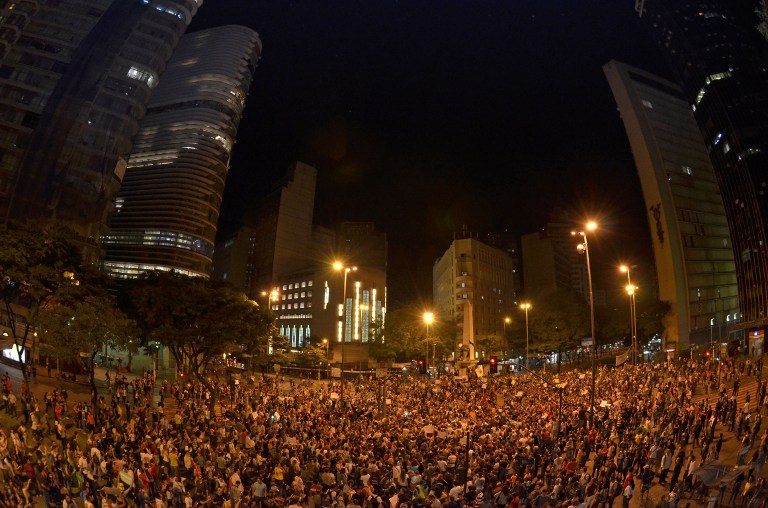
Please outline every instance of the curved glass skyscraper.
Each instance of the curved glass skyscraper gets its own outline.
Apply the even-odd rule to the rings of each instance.
[[[105,249],[104,270],[114,277],[127,279],[152,270],[174,271],[195,276],[209,276],[219,213],[231,152],[255,68],[261,53],[261,44],[256,32],[241,26],[225,26],[185,35],[181,40],[149,104],[147,114],[135,139],[122,186],[116,198],[109,233],[101,238]]]
[[[203,0],[22,0],[3,2],[0,11],[0,170],[0,211],[4,218],[53,218],[68,222],[87,246],[95,247],[106,220],[107,208],[121,182],[132,139],[145,113],[145,106],[179,40]]]

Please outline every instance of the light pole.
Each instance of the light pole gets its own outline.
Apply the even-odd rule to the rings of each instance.
[[[589,291],[590,315],[591,336],[592,344],[591,367],[592,372],[591,377],[590,404],[590,423],[594,428],[595,391],[596,370],[595,369],[596,345],[594,310],[594,294],[592,281],[587,232],[593,231],[597,229],[597,224],[592,221],[587,223],[584,231],[571,231],[572,236],[580,235],[584,241],[577,245],[577,249],[580,253],[584,253],[586,257]]]
[[[637,349],[637,333],[636,316],[635,293],[637,286],[632,284],[630,272],[635,266],[625,265],[620,266],[620,271],[627,274],[627,283],[626,290],[630,298],[631,341],[632,359],[633,357],[632,366],[636,365]]]
[[[430,326],[434,319],[434,314],[431,312],[424,312],[423,319],[426,325],[426,345],[425,368],[425,372],[428,376],[429,372],[429,345],[430,347],[429,336]],[[434,357],[433,360],[434,363]]]
[[[327,338],[324,338],[322,341],[326,348],[326,361],[328,360],[329,350],[329,342]]]
[[[507,352],[508,341],[507,337],[506,332],[507,325],[511,323],[511,318],[507,316],[508,317],[504,317],[503,322],[503,334],[504,356],[506,360]]]
[[[340,393],[340,403],[343,404],[344,388],[344,375],[345,353],[345,348],[346,336],[345,332],[346,326],[346,302],[347,280],[349,272],[358,270],[356,266],[345,266],[340,262],[336,261],[333,266],[336,271],[343,271],[343,301],[341,307],[341,320],[342,324],[340,336],[341,344]]]
[[[715,318],[713,316],[710,321],[710,349],[712,356],[714,362],[716,358],[714,350],[713,341],[713,331]]]
[[[522,303],[520,307],[524,310],[525,314],[526,339],[526,350],[525,365],[528,366],[529,356],[529,327],[528,312],[531,307],[531,303],[525,302],[527,303]]]

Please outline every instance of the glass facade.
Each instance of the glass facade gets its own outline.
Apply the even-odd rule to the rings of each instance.
[[[12,218],[52,217],[69,222],[87,244],[96,244],[112,199],[121,182],[125,164],[152,88],[157,82],[180,37],[197,10],[199,2],[194,0],[164,0],[165,9],[158,9],[136,0],[61,0],[56,2],[6,1],[0,13],[0,110],[5,121],[0,128],[0,213]]]
[[[187,34],[182,38],[149,104],[129,157],[122,187],[116,199],[108,234],[101,236],[105,254],[103,266],[107,272],[117,277],[125,276],[122,266],[139,263],[164,266],[166,270],[187,271],[203,277],[210,276],[216,231],[231,151],[261,47],[257,34],[246,27],[228,26]],[[136,74],[136,80],[152,79],[146,75]]]

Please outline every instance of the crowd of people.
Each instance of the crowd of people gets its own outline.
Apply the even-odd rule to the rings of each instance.
[[[55,390],[39,400],[25,385],[16,391],[7,375],[2,378],[3,407],[12,426],[0,431],[0,466],[4,484],[0,492],[0,508],[32,506],[41,497],[46,507],[107,507],[409,508],[416,506],[427,508],[604,508],[645,496],[657,484],[665,489],[660,502],[667,508],[695,499],[705,506],[765,508],[768,495],[763,469],[768,451],[768,434],[761,423],[768,407],[761,361],[727,361],[715,369],[716,362],[684,360],[598,369],[593,412],[591,408],[591,374],[583,371],[526,373],[464,378],[411,376],[347,380],[344,385],[259,375],[232,383],[213,377],[204,384],[190,380],[156,383],[150,373],[131,380],[118,376],[109,379],[104,394],[93,394],[90,403],[71,403],[65,390]],[[723,442],[739,440],[737,459],[715,480],[705,477],[702,466],[720,467]]]

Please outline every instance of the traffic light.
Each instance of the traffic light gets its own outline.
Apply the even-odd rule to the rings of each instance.
[[[417,362],[419,374],[426,374],[426,364],[425,359],[421,358],[419,358]]]
[[[496,356],[491,356],[489,360],[489,370],[491,374],[497,374],[498,372],[498,360]]]

